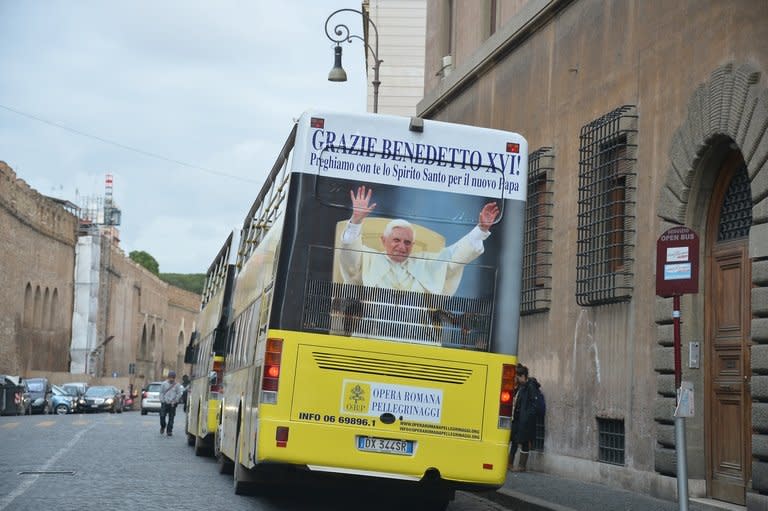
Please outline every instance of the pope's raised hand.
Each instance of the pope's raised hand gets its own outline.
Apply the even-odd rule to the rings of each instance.
[[[499,215],[500,211],[498,206],[495,202],[491,202],[486,204],[482,209],[479,215],[479,221],[478,225],[481,230],[485,232],[489,231],[490,227],[495,221]]]
[[[352,203],[353,213],[350,222],[354,224],[359,224],[376,207],[376,203],[371,204],[372,189],[368,188],[367,190],[364,185],[360,185],[357,190],[350,190],[350,195]]]

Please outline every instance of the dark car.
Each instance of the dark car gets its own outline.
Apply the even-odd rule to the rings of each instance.
[[[85,411],[89,412],[108,411],[111,413],[122,413],[124,404],[122,391],[112,386],[92,386],[87,389],[84,395],[85,403]]]
[[[52,413],[53,409],[51,398],[52,398],[52,388],[48,378],[29,378],[23,381],[26,383],[29,396],[31,413],[37,413],[48,414]]]
[[[52,385],[52,409],[54,413],[61,415],[72,413],[76,410],[78,398],[67,393],[60,386]]]

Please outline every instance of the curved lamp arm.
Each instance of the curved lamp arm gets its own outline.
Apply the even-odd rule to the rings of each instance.
[[[375,24],[365,12],[359,10],[348,8],[344,8],[335,11],[329,15],[325,22],[325,32],[328,39],[336,43],[337,51],[337,64],[340,69],[341,65],[341,53],[340,46],[342,42],[351,42],[354,38],[362,41],[364,45],[371,53],[374,59],[373,69],[374,71],[374,78],[372,82],[374,95],[373,112],[377,114],[378,106],[378,91],[380,83],[379,76],[379,72],[380,66],[383,61],[379,59],[378,54],[379,45],[378,30]],[[347,25],[343,23],[339,23],[334,26],[332,31],[329,31],[329,23],[334,16],[343,12],[351,12],[359,14],[363,17],[364,21],[373,28],[375,36],[375,47],[373,47],[362,37],[352,33]]]

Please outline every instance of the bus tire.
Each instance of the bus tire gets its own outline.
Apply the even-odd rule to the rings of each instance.
[[[196,456],[209,456],[213,454],[213,450],[211,444],[210,436],[200,436],[199,432],[202,422],[202,407],[198,407],[198,415],[197,426],[198,434],[194,435],[193,441],[194,447],[194,452]]]
[[[187,443],[188,446],[194,446],[195,444],[195,437],[196,436],[191,433],[190,434],[189,418],[189,414],[185,414],[185,428]]]
[[[238,436],[236,443],[233,477],[234,485],[234,491],[236,495],[254,495],[257,490],[257,485],[254,477],[250,470],[248,469],[239,462],[240,456],[240,440]]]
[[[411,509],[415,511],[446,511],[451,499],[444,497],[435,497],[431,498],[426,498],[416,499],[411,503],[415,506]]]
[[[203,437],[197,436],[193,436],[194,454],[199,457],[206,456],[210,456],[211,452],[210,447]]]
[[[217,461],[218,467],[219,474],[233,474],[234,465],[229,459],[221,450],[221,426],[220,424],[215,435],[214,442],[214,455]]]
[[[217,458],[218,466],[220,475],[221,474],[229,475],[233,474],[234,468],[234,463],[230,460],[222,452]]]

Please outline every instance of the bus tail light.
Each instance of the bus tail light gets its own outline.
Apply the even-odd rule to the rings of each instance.
[[[283,339],[277,338],[268,338],[266,346],[264,364],[263,368],[261,397],[260,402],[264,403],[275,404],[277,401],[277,396],[281,367],[281,360],[283,345]]]
[[[499,401],[498,426],[499,429],[510,429],[512,420],[513,410],[513,401],[515,377],[516,370],[514,365],[508,364],[503,364],[502,369],[502,375]]]
[[[276,431],[276,447],[287,447],[287,443],[289,435],[289,427],[279,426]]]
[[[214,356],[212,371],[210,376],[209,391],[209,399],[219,399],[219,395],[222,391],[223,376],[224,370],[224,356]]]

